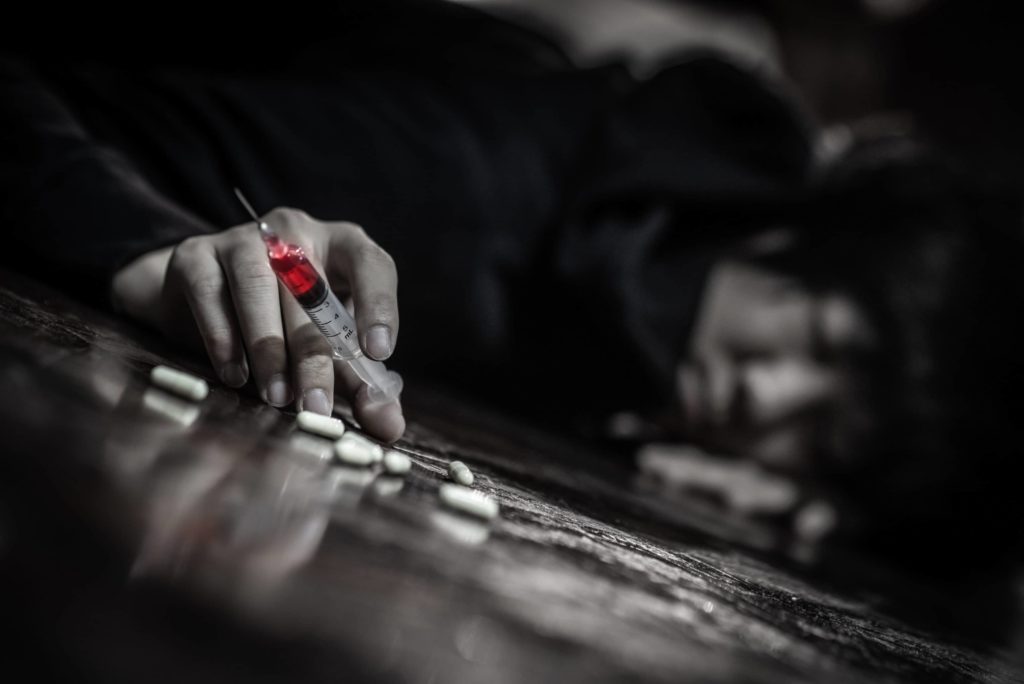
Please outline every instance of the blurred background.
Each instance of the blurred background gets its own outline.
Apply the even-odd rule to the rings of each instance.
[[[1021,84],[1015,73],[1021,50],[1013,3],[982,0],[503,0],[384,0],[368,3],[345,0],[329,3],[298,0],[283,6],[219,3],[214,11],[207,4],[186,0],[140,4],[130,9],[101,3],[58,5],[50,3],[6,4],[0,16],[0,54],[30,53],[34,58],[99,56],[143,64],[149,59],[250,68],[287,63],[302,54],[319,54],[317,45],[329,42],[335,66],[371,63],[405,66],[442,63],[452,68],[472,68],[482,45],[513,62],[512,55],[537,48],[528,35],[536,32],[550,39],[549,65],[563,58],[574,65],[589,66],[625,61],[635,74],[651,73],[682,50],[709,48],[729,53],[738,61],[783,74],[801,94],[822,123],[871,126],[913,124],[930,137],[956,150],[985,172],[1024,177]],[[519,36],[497,21],[492,25],[476,18],[476,9],[524,28]]]
[[[553,37],[577,65],[589,66],[624,60],[635,74],[646,74],[671,61],[680,51],[707,48],[727,53],[740,63],[783,75],[797,88],[817,119],[825,125],[915,127],[926,136],[954,150],[985,172],[1021,179],[1024,150],[1021,86],[1014,73],[1021,60],[1021,45],[1011,3],[980,0],[731,0],[724,2],[664,0],[458,0]]]

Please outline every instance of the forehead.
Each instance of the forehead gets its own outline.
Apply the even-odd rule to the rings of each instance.
[[[690,353],[696,355],[735,353],[747,356],[801,355],[836,360],[849,352],[869,351],[876,346],[875,335],[866,312],[854,298],[835,290],[822,291],[807,285],[797,278],[753,263],[725,261],[717,265],[708,286],[691,342]]]
[[[813,289],[794,277],[757,266],[743,264],[738,267],[738,279],[748,306],[776,323],[785,323],[813,329],[813,333],[820,343],[832,350],[874,347],[877,337],[866,311],[854,298],[842,292],[831,290],[821,291]]]
[[[733,288],[736,296],[731,303],[736,306],[738,300],[742,302],[737,308],[748,318],[754,312],[763,314],[769,320],[786,318],[789,325],[800,321],[817,328],[822,340],[836,347],[857,346],[871,346],[875,341],[875,336],[868,316],[863,307],[847,294],[833,290],[822,291],[809,287],[793,276],[748,263],[727,264],[728,276],[728,289]]]

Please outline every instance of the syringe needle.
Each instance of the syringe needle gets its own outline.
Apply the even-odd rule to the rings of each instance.
[[[256,223],[261,235],[266,239],[276,238],[276,236],[267,223],[261,220],[243,194],[237,187],[233,188],[237,197]]]
[[[247,211],[258,224],[261,223],[261,220],[243,194],[240,189],[235,186],[234,191],[237,197]]]

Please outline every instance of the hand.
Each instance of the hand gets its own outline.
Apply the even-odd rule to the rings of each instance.
[[[327,342],[292,296],[279,284],[269,264],[266,249],[252,221],[216,234],[191,237],[175,246],[144,254],[117,273],[111,285],[115,307],[167,334],[204,348],[223,383],[239,388],[252,376],[263,401],[280,408],[294,401],[296,408],[331,414],[336,376],[343,394],[351,400],[355,416],[365,430],[388,443],[399,438],[406,427],[399,402],[375,404],[368,399],[365,386],[344,362],[333,362]],[[319,221],[296,209],[278,208],[264,218],[284,241],[298,244],[343,300],[351,294],[363,353],[382,361],[392,354],[398,334],[397,275],[393,259],[353,223]]]

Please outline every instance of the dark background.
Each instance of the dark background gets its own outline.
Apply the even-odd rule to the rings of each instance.
[[[461,6],[440,0],[397,0],[317,2],[302,0],[281,5],[187,2],[122,5],[107,3],[9,3],[0,12],[0,53],[50,60],[100,60],[140,66],[165,63],[206,68],[271,71],[296,66],[321,69],[390,66],[400,70],[536,69],[538,44],[525,34],[537,30],[550,37],[549,49],[539,61],[554,69],[624,59],[645,71],[670,58],[673,50],[712,45],[781,70],[798,88],[822,123],[863,123],[866,118],[910,125],[960,154],[980,171],[1019,180],[1024,177],[1024,139],[1021,88],[1016,72],[1021,50],[1013,3],[984,0],[739,0],[724,2],[653,0],[471,0]],[[490,19],[490,15],[508,18],[524,30]],[[492,59],[478,58],[483,47]]]

